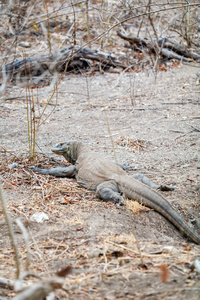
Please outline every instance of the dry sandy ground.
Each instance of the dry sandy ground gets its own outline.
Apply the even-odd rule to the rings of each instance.
[[[57,289],[55,299],[199,299],[200,291],[199,275],[192,267],[193,260],[199,256],[199,247],[189,241],[168,222],[156,212],[139,207],[134,212],[126,207],[118,208],[112,203],[103,203],[93,194],[81,188],[71,179],[59,179],[31,174],[26,167],[30,164],[27,159],[28,149],[26,111],[26,89],[11,85],[1,100],[1,134],[2,158],[1,173],[8,209],[13,219],[20,216],[29,231],[31,243],[31,261],[30,270],[40,275],[49,276],[68,264],[73,267],[73,273],[66,278],[67,293]],[[175,185],[177,190],[170,192],[161,192],[197,231],[200,216],[198,183],[199,179],[199,103],[200,95],[196,80],[197,65],[188,64],[155,74],[148,72],[118,74],[114,73],[96,74],[92,76],[84,75],[66,75],[59,86],[57,97],[53,97],[52,104],[57,103],[54,111],[37,133],[37,152],[43,151],[47,155],[56,157],[50,151],[52,144],[71,139],[78,139],[90,145],[93,150],[114,160],[113,139],[117,161],[132,167],[126,171],[131,175],[136,172],[145,174],[150,177],[157,183],[165,183]],[[2,226],[0,239],[1,257],[0,277],[14,278],[15,267],[12,248],[9,242],[6,226]],[[39,106],[35,108],[42,110],[51,93],[46,87],[32,90],[34,99],[38,99]],[[30,216],[39,211],[45,212],[50,219],[41,225],[30,221]],[[21,260],[24,266],[26,250],[20,231],[14,227],[19,244]],[[49,160],[40,154],[34,164],[49,164]],[[10,297],[15,294],[10,290],[1,289],[0,297]],[[19,162],[19,167],[15,169],[7,167],[14,162]],[[45,115],[53,109],[55,105],[50,105]]]

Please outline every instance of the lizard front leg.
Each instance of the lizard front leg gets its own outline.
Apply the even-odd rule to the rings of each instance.
[[[121,206],[124,205],[123,197],[121,196],[117,183],[113,180],[109,180],[111,181],[105,181],[98,185],[96,189],[97,195],[104,201],[111,201],[115,203],[115,204],[119,203]]]
[[[43,169],[35,167],[31,168],[33,172],[38,172],[45,175],[51,175],[57,177],[75,177],[75,176],[77,172],[77,166],[75,165],[71,165],[67,167],[60,167],[47,169]]]

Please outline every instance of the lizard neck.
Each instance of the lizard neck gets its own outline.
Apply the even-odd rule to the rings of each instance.
[[[76,160],[77,161],[80,154],[83,153],[84,150],[88,151],[88,147],[84,144],[82,142],[76,141],[71,143],[70,147],[67,152],[62,155],[66,158],[66,160],[73,164],[76,164]]]
[[[82,152],[85,147],[88,147],[81,142],[76,141],[76,143],[75,141],[72,145],[72,149],[71,149],[73,154],[73,158],[75,158],[77,160],[79,156]]]

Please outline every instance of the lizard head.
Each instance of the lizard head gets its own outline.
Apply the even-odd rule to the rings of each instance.
[[[53,146],[51,150],[53,152],[59,155],[63,155],[67,161],[73,164],[75,164],[77,159],[77,149],[78,143],[76,142],[70,141],[66,141],[68,142],[59,143]]]

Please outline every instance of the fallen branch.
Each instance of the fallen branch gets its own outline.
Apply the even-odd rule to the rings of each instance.
[[[60,277],[54,277],[56,278],[44,279],[40,281],[42,282],[33,284],[32,285],[28,287],[24,290],[16,295],[13,299],[14,300],[41,300],[45,298],[50,293],[57,289],[61,289],[65,281],[65,279]]]
[[[200,59],[200,55],[198,55],[194,53],[186,51],[180,44],[176,43],[171,41],[166,38],[162,39],[159,39],[158,43],[160,47],[163,47],[164,44],[164,47],[169,49],[172,50],[178,54],[183,56],[189,58],[196,60],[198,60]]]
[[[158,53],[164,57],[166,57],[169,59],[175,59],[182,60],[187,62],[191,62],[193,60],[200,60],[200,55],[195,54],[187,51],[180,45],[169,40],[165,38],[163,39],[159,39],[158,42],[150,41],[147,39],[144,40],[137,37],[131,37],[124,34],[120,31],[119,32],[118,30],[117,35],[123,39],[128,41],[135,49],[141,51],[141,53],[144,49],[144,48],[148,49],[150,53],[153,53],[158,54]]]
[[[98,61],[102,67],[119,67],[124,68],[126,67],[119,62],[115,58],[109,54],[96,50],[92,50],[87,48],[83,48],[75,47],[70,46],[58,52],[51,54],[40,56],[30,57],[23,59],[17,59],[10,63],[5,65],[5,75],[9,77],[18,75],[22,76],[26,76],[29,78],[30,75],[38,76],[42,74],[46,71],[53,72],[55,71],[60,72],[64,72],[67,62],[67,72],[73,69],[82,68],[87,68],[90,66],[88,60]]]
[[[0,286],[1,288],[5,288],[14,289],[15,282],[16,281],[12,280],[6,278],[0,277]]]
[[[173,51],[165,48],[161,48],[160,51],[161,49],[160,54],[164,57],[165,57],[169,59],[175,59],[184,61],[189,62],[193,61],[192,60],[183,56],[179,55]]]
[[[2,208],[8,228],[10,238],[14,251],[15,260],[16,266],[16,278],[18,278],[20,273],[20,264],[19,253],[16,240],[15,237],[13,228],[12,221],[6,207],[6,202],[4,198],[3,191],[3,189],[1,185],[0,186],[0,200],[2,204]]]

